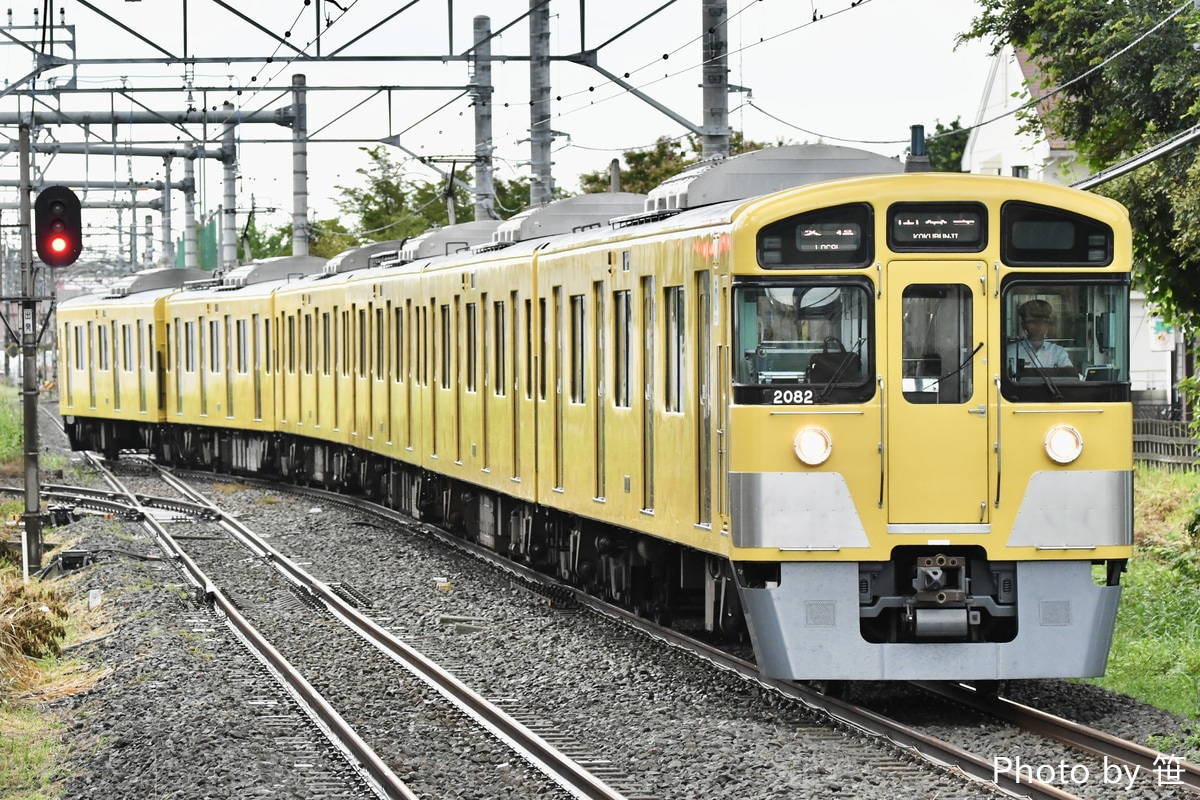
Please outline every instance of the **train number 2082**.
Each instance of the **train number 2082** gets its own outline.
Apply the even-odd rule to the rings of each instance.
[[[806,389],[788,390],[778,389],[773,392],[772,401],[773,404],[814,404],[814,391],[810,389]]]

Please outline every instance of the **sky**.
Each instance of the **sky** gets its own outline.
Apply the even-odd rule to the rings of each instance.
[[[231,102],[242,112],[276,109],[288,104],[292,75],[303,72],[310,87],[420,86],[445,88],[381,92],[364,89],[308,92],[308,203],[311,218],[338,217],[339,187],[363,185],[356,171],[369,163],[360,149],[397,135],[403,148],[388,150],[410,178],[436,180],[437,173],[408,154],[440,159],[474,153],[474,112],[462,91],[470,76],[467,62],[414,59],[463,52],[472,44],[474,16],[488,15],[493,32],[509,26],[492,42],[494,159],[499,180],[528,175],[529,84],[527,62],[503,58],[529,54],[528,0],[310,0],[189,0],[186,20],[183,0],[56,0],[52,17],[73,27],[75,57],[114,61],[78,67],[75,79],[81,89],[162,88],[156,93],[61,93],[34,107],[120,114],[135,110],[179,111]],[[979,10],[968,0],[728,0],[729,83],[745,89],[730,95],[730,127],[759,142],[827,142],[899,156],[909,144],[911,124],[973,123],[991,63],[985,43],[955,44]],[[701,0],[551,0],[550,49],[553,56],[595,49],[597,63],[697,125],[701,120]],[[687,128],[585,65],[555,61],[551,67],[554,176],[557,186],[576,192],[580,173],[602,169],[625,151],[651,146],[659,136],[683,137]],[[265,225],[290,223],[293,161],[289,130],[272,124],[243,124],[239,130],[238,209],[256,206]],[[48,182],[162,180],[160,157],[61,156],[34,159]],[[162,145],[218,133],[214,128],[116,124],[92,126],[90,141]],[[222,200],[220,165],[202,161],[198,212],[212,211]],[[12,5],[12,35],[40,40],[32,17],[45,3],[20,0]],[[0,48],[6,84],[32,71],[29,51],[9,44]],[[293,46],[310,54],[405,57],[405,61],[367,60],[344,64],[295,63]],[[254,63],[180,64],[181,57],[262,56]],[[84,142],[84,129],[66,124],[39,134],[63,142]],[[35,85],[44,91],[72,76],[66,65],[44,73]],[[0,113],[29,110],[30,101],[13,95],[0,98]],[[0,181],[18,178],[15,152],[0,158]],[[56,27],[56,55],[67,57],[71,32]],[[116,60],[169,58],[173,63],[120,63]],[[175,220],[182,220],[182,195],[172,195]],[[89,201],[114,195],[112,191],[88,188]],[[16,189],[0,186],[0,200],[16,200]],[[87,211],[84,220],[97,223],[106,213]],[[16,139],[15,127],[0,127],[0,135]],[[182,179],[182,166],[176,161],[171,178]]]

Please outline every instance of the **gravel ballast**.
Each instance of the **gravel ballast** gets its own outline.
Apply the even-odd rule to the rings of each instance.
[[[326,581],[345,583],[372,600],[370,614],[435,658],[459,664],[466,680],[487,697],[518,699],[524,712],[551,723],[590,758],[607,760],[644,794],[659,798],[732,797],[971,798],[991,793],[797,709],[771,693],[704,666],[690,657],[582,612],[557,610],[462,554],[446,552],[412,533],[336,507],[252,488],[214,485],[209,496]],[[308,723],[260,688],[254,667],[231,656],[241,648],[203,606],[171,565],[154,559],[159,553],[134,523],[89,517],[50,533],[95,554],[97,563],[61,579],[82,599],[98,588],[103,602],[79,621],[96,634],[69,654],[111,674],[92,689],[45,704],[64,724],[63,796],[97,798],[334,797],[345,783],[337,757],[286,749],[287,734]],[[1181,719],[1096,689],[1057,681],[1030,682],[1025,694],[1054,699],[1047,711],[1076,709],[1076,718],[1131,738],[1178,732]],[[466,752],[455,764],[441,764],[449,798],[507,797],[504,781],[486,781]],[[365,692],[386,698],[389,687],[374,685],[369,669],[347,676]],[[66,440],[42,424],[43,452],[62,452]],[[63,483],[88,479],[70,468]],[[396,750],[402,751],[403,732],[395,730]],[[988,739],[988,751],[1004,745]]]

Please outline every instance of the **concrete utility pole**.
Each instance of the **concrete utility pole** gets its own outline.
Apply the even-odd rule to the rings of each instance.
[[[144,219],[145,225],[144,231],[145,241],[145,247],[144,264],[146,268],[152,268],[154,265],[154,248],[153,225],[153,217],[147,214]]]
[[[195,209],[195,182],[194,157],[190,156],[184,160],[185,178],[185,206],[184,211],[185,217],[184,240],[184,260],[183,267],[188,268],[199,267],[196,238],[197,224]]]
[[[491,34],[489,17],[481,15],[474,18],[474,49],[473,72],[470,83],[475,114],[475,221],[498,219],[494,204],[494,189],[492,163],[493,142],[492,113]]]
[[[42,530],[42,516],[40,508],[37,355],[37,307],[33,261],[31,228],[30,127],[22,124],[19,131],[20,204],[21,257],[22,271],[21,320],[21,339],[23,371],[24,459],[25,492],[24,533],[24,559],[28,570],[41,568],[43,551]]]
[[[223,191],[224,198],[222,220],[222,244],[220,266],[226,270],[237,265],[236,190],[236,164],[237,160],[236,141],[237,122],[233,115],[234,105],[227,100],[222,106],[228,117],[225,126],[223,147],[227,157],[223,164]]]
[[[550,106],[549,37],[549,4],[541,0],[530,0],[530,114],[531,166],[530,205],[535,206],[547,203],[553,198],[554,184],[551,169],[550,151],[552,138]]]
[[[702,98],[704,109],[703,132],[701,138],[703,158],[728,155],[730,131],[728,116],[728,77],[727,56],[728,50],[727,27],[727,0],[703,0],[702,16],[703,32],[703,75]]]
[[[171,210],[171,198],[169,190],[165,188],[162,196],[160,209],[161,215],[162,259],[162,266],[167,267],[173,266],[175,261],[175,248],[171,228],[172,215]],[[164,157],[164,180],[165,186],[169,187],[171,178],[171,166],[172,158]]]
[[[292,253],[298,256],[309,254],[309,237],[307,199],[307,130],[306,79],[304,74],[296,74],[292,78],[293,98],[292,106],[284,112],[290,111],[291,125],[293,136],[293,178]]]

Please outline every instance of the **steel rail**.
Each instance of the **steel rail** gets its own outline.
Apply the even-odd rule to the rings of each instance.
[[[419,800],[404,782],[400,780],[375,752],[308,681],[243,617],[234,605],[177,543],[164,526],[148,514],[144,514],[142,524],[154,535],[160,546],[181,568],[190,580],[225,617],[228,624],[258,657],[273,668],[277,676],[306,710],[317,719],[333,743],[367,775],[378,793],[390,800]],[[138,503],[137,495],[120,489],[134,504]],[[106,470],[105,479],[112,484],[120,484]]]
[[[445,697],[464,713],[488,730],[541,772],[577,797],[587,800],[625,800],[624,796],[531,730],[485,699],[416,650],[399,640],[334,592],[328,585],[308,573],[236,520],[222,514],[220,524],[253,552],[271,563],[286,577],[321,599],[336,617],[383,653],[397,661]],[[180,492],[219,509],[164,469],[162,477]],[[349,498],[334,496],[343,503]]]
[[[603,602],[582,591],[554,582],[554,589],[569,594],[575,602],[633,626],[674,646],[701,654],[716,665],[757,682],[863,732],[891,742],[929,762],[950,769],[1011,796],[1053,800],[1078,800],[1077,796],[1048,783],[1019,776],[969,752],[869,710],[823,694],[799,683],[763,678],[754,665],[672,629],[660,626]],[[1162,765],[1154,763],[1161,753],[1009,701],[994,709],[977,693],[964,689],[955,692],[945,685],[916,683],[914,684],[1001,717],[1012,714],[1014,724],[1101,757],[1108,756],[1153,775]],[[433,535],[451,545],[482,558],[526,582],[544,586],[549,576],[519,563],[495,557],[494,552],[425,523],[417,522],[397,511],[356,498],[310,487],[287,487],[291,489],[380,515],[408,528]],[[1200,767],[1181,761],[1180,785],[1195,792],[1200,784]],[[266,480],[249,479],[263,486],[278,486]],[[1023,714],[1028,714],[1028,722],[1017,720]],[[1073,727],[1079,732],[1074,737],[1068,733]]]
[[[663,641],[691,652],[698,652],[717,666],[731,671],[802,704],[867,735],[889,742],[929,763],[958,773],[975,782],[995,788],[1011,797],[1038,800],[1080,800],[1078,796],[1039,780],[1019,777],[1010,772],[997,770],[993,763],[952,744],[870,710],[821,693],[801,683],[767,678],[761,675],[755,665],[672,629],[663,627],[625,611],[608,605],[590,595],[571,589],[577,602],[603,614],[617,618]]]
[[[578,603],[609,617],[617,619],[669,644],[700,655],[715,664],[824,714],[869,736],[883,740],[935,766],[956,772],[970,780],[998,790],[1011,797],[1035,800],[1081,800],[1078,796],[1045,782],[997,770],[994,764],[963,749],[869,710],[820,693],[802,684],[762,677],[754,665],[670,628],[663,627],[597,599],[586,593],[555,581],[545,574],[515,562],[495,557],[494,552],[428,524],[417,522],[397,511],[357,498],[310,487],[287,487],[293,490],[379,515],[412,530],[418,530],[434,536],[457,548],[482,558],[526,582],[543,586],[549,581],[555,590],[567,593]],[[262,485],[275,485],[262,480]]]
[[[1169,777],[1171,781],[1161,786],[1178,786],[1200,795],[1200,766],[1167,755],[1143,746],[1004,698],[986,695],[955,683],[914,682],[913,685],[933,694],[963,704],[1029,731],[1102,758],[1106,758],[1136,769],[1142,774]]]

